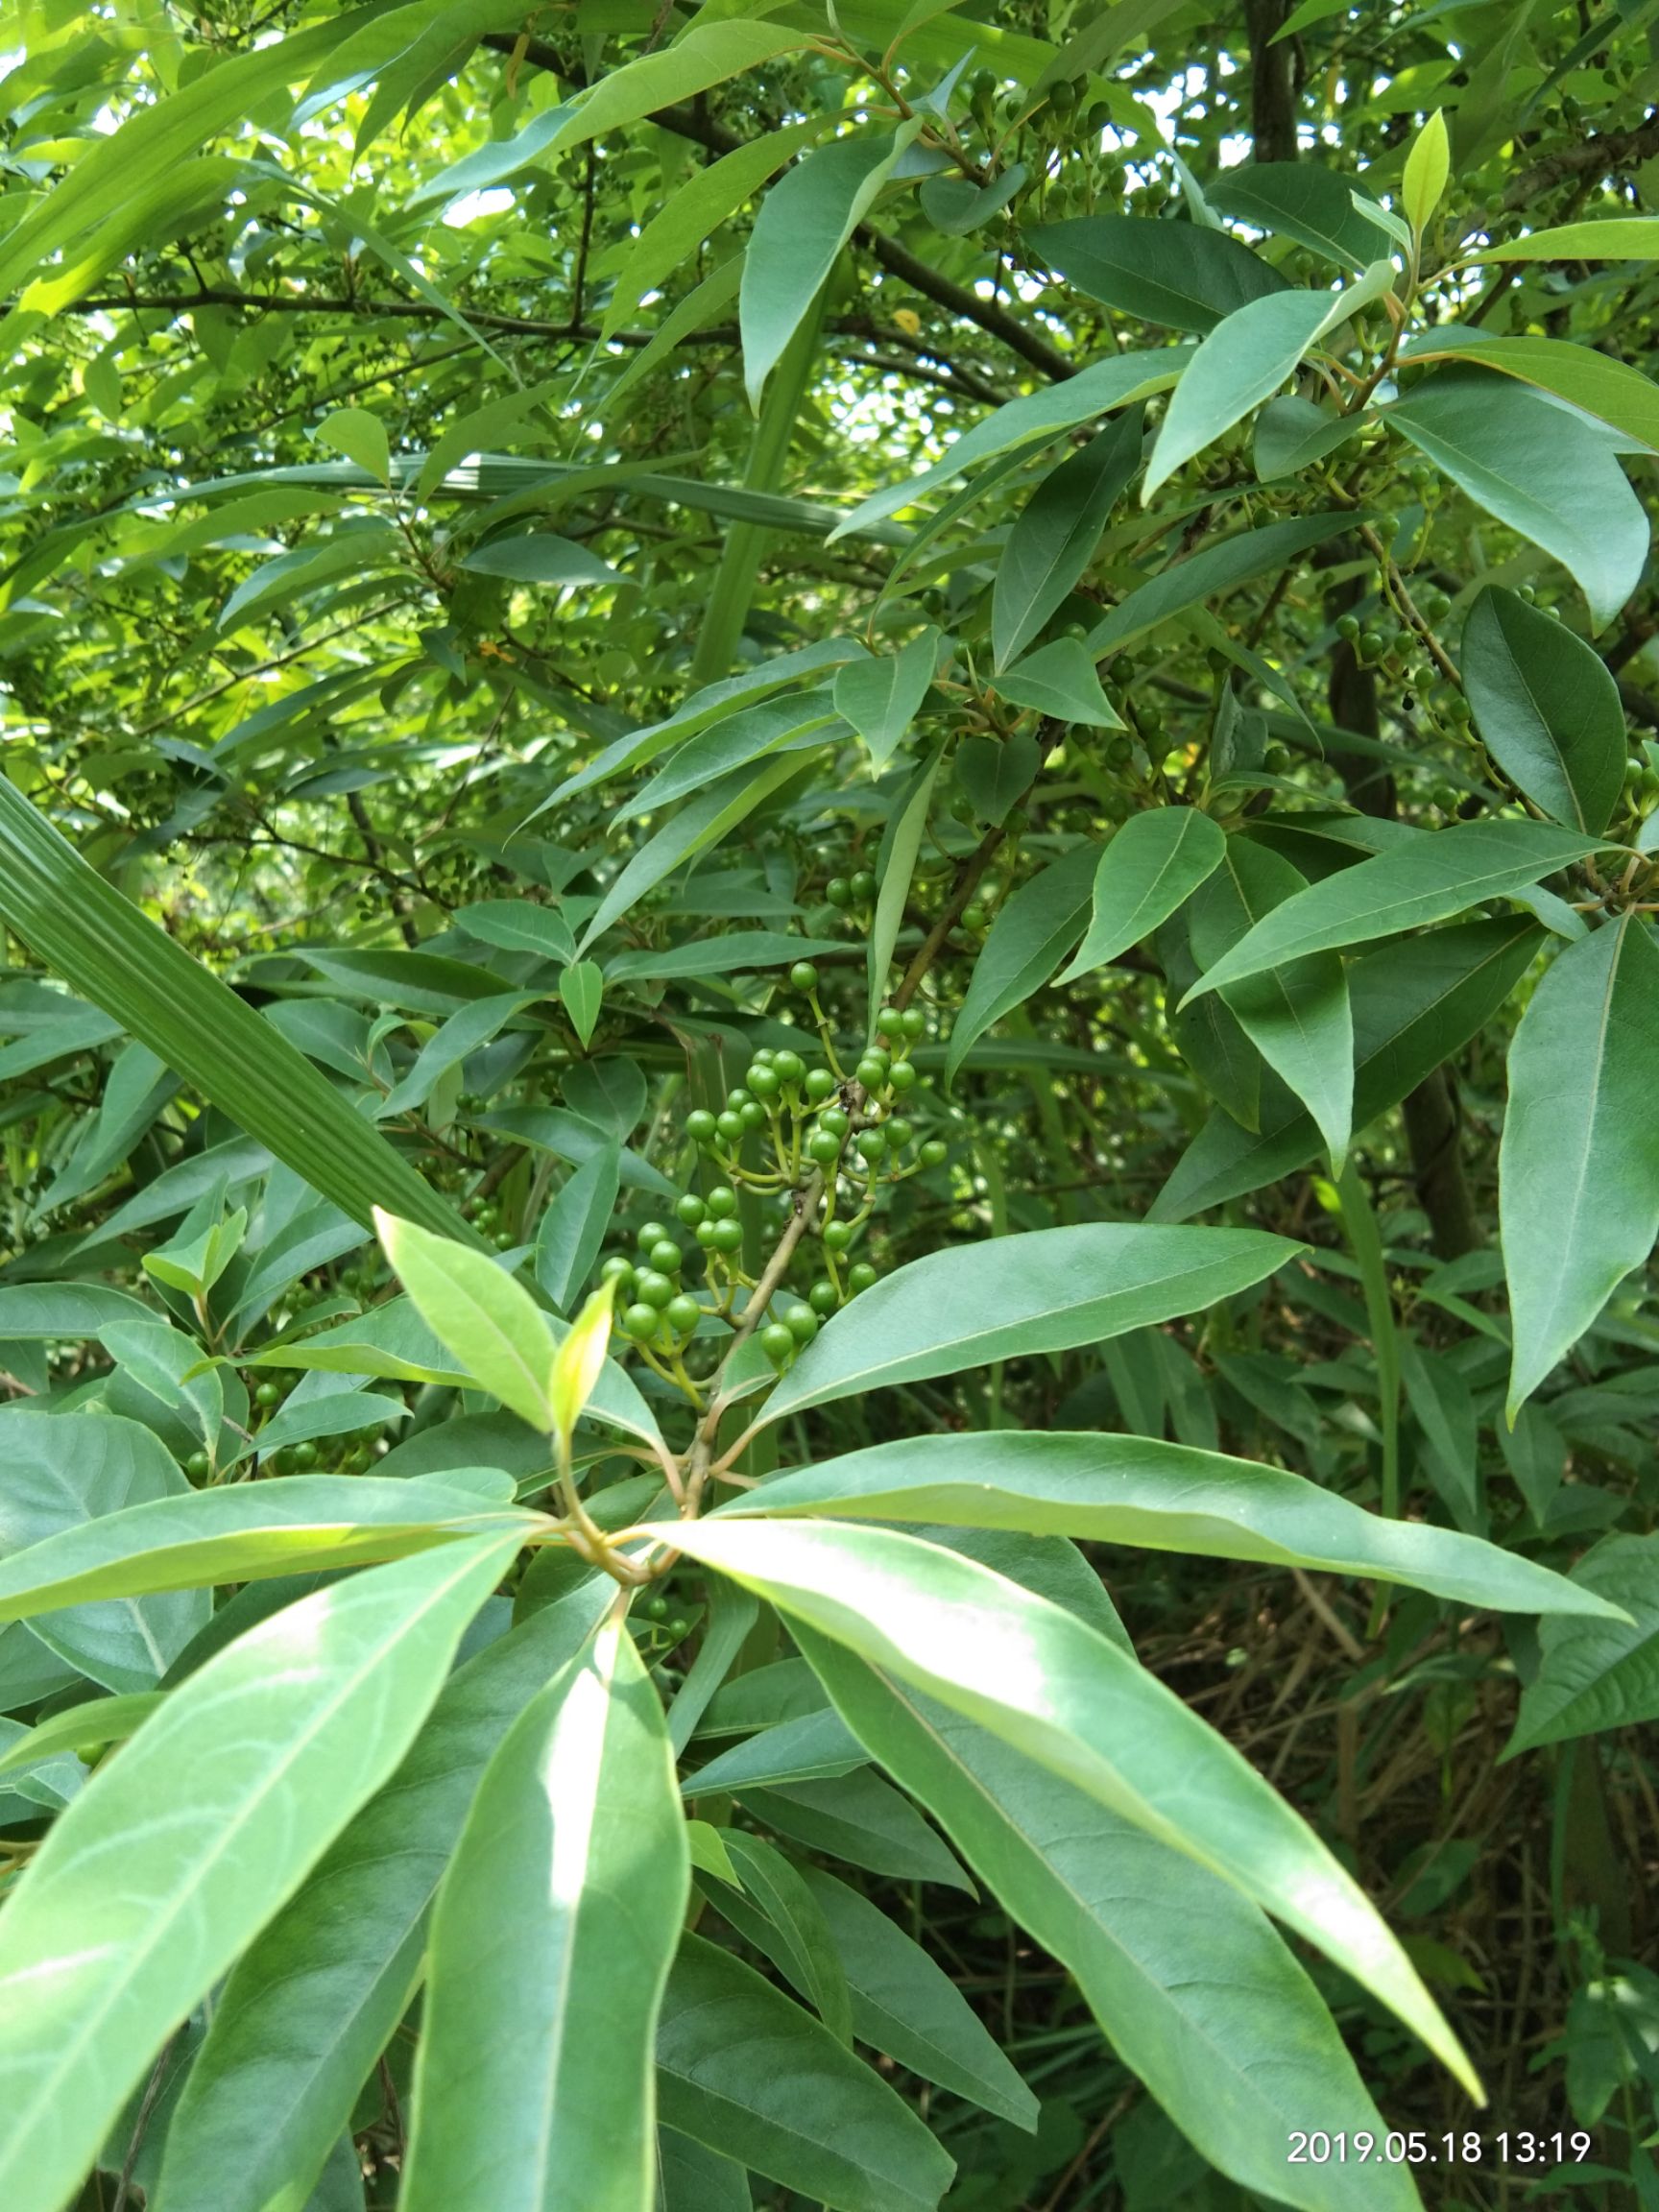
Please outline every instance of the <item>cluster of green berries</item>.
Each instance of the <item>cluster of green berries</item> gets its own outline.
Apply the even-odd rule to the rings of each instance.
[[[705,1311],[699,1300],[683,1286],[686,1255],[668,1227],[649,1220],[637,1231],[637,1259],[615,1254],[603,1262],[602,1278],[614,1281],[622,1333],[637,1344],[682,1345],[694,1335]],[[735,1253],[742,1240],[735,1191],[722,1190],[711,1193],[709,1203],[687,1192],[677,1201],[676,1214],[685,1226],[694,1228],[705,1248]]]
[[[827,902],[840,910],[868,909],[875,901],[878,890],[877,878],[871,870],[861,869],[847,877],[837,876],[830,878],[823,889]]]

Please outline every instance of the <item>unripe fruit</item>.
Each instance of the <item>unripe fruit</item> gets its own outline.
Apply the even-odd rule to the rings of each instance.
[[[913,1041],[924,1034],[926,1027],[926,1015],[922,1008],[913,1006],[904,1010],[901,1018],[902,1032],[905,1037]]]
[[[716,1118],[713,1113],[705,1109],[692,1110],[686,1119],[686,1133],[699,1147],[707,1147],[712,1144],[716,1135]]]
[[[776,1098],[783,1088],[782,1078],[773,1066],[752,1065],[748,1071],[746,1080],[749,1089],[756,1098],[764,1101]]]
[[[833,1283],[826,1279],[821,1279],[812,1285],[808,1294],[808,1303],[811,1310],[821,1317],[826,1317],[835,1312],[840,1305],[840,1297]]]
[[[601,1280],[615,1281],[619,1295],[631,1285],[635,1272],[634,1264],[622,1254],[613,1254],[606,1259],[600,1269]]]
[[[753,1094],[747,1088],[740,1086],[735,1088],[727,1094],[725,1105],[727,1111],[740,1113],[747,1104],[751,1103]]]
[[[881,1127],[873,1127],[859,1131],[854,1141],[856,1152],[867,1162],[874,1163],[879,1160],[886,1148],[886,1133]]]
[[[740,1248],[743,1240],[743,1233],[740,1223],[734,1220],[720,1220],[712,1225],[710,1244],[713,1250],[726,1255],[735,1254]]]
[[[868,870],[859,870],[851,878],[851,887],[854,902],[861,904],[867,903],[876,897],[878,886],[874,874]]]
[[[295,1464],[302,1470],[308,1470],[315,1467],[318,1461],[319,1454],[317,1446],[308,1440],[299,1444],[294,1448],[293,1456]]]
[[[1050,90],[1048,104],[1054,113],[1063,118],[1073,113],[1077,104],[1077,94],[1075,85],[1071,81],[1063,79],[1055,84]]]
[[[760,1333],[761,1348],[775,1366],[782,1367],[794,1354],[796,1343],[791,1331],[781,1323],[774,1323],[766,1326]]]
[[[846,1133],[850,1125],[850,1117],[846,1109],[837,1105],[825,1108],[819,1117],[819,1124],[821,1128],[830,1131],[839,1137]]]
[[[660,1319],[658,1310],[653,1306],[642,1302],[630,1305],[623,1312],[621,1323],[624,1334],[633,1340],[641,1343],[649,1341],[657,1333]]]
[[[661,1274],[672,1276],[680,1272],[684,1263],[684,1254],[679,1245],[666,1238],[652,1248],[649,1258],[651,1267]]]
[[[738,1109],[738,1119],[742,1129],[762,1127],[766,1119],[766,1111],[757,1099],[751,1097],[745,1105]]]
[[[783,1048],[775,1053],[773,1064],[776,1071],[784,1084],[799,1084],[805,1072],[805,1066],[800,1055],[788,1048]]]
[[[640,1227],[637,1233],[637,1243],[640,1253],[649,1254],[658,1243],[671,1239],[671,1232],[663,1225],[655,1221],[649,1221]]]
[[[895,1151],[903,1149],[911,1141],[914,1133],[912,1124],[905,1118],[897,1117],[890,1119],[884,1126],[888,1146]]]
[[[210,1461],[206,1451],[197,1451],[189,1455],[185,1463],[185,1471],[192,1480],[203,1480],[210,1474]]]
[[[720,1186],[709,1192],[707,1202],[709,1213],[717,1219],[726,1219],[737,1214],[739,1203],[736,1192],[729,1186]]]
[[[817,1316],[807,1305],[798,1305],[790,1310],[784,1318],[785,1325],[797,1344],[804,1346],[811,1341],[818,1332],[819,1324]]]
[[[279,1404],[282,1393],[275,1382],[266,1382],[258,1384],[254,1392],[254,1401],[257,1406],[268,1408]]]
[[[705,1251],[714,1248],[714,1234],[717,1224],[709,1218],[698,1224],[694,1233],[698,1243]]]
[[[660,1594],[655,1594],[647,1600],[644,1609],[649,1619],[658,1622],[666,1620],[669,1610],[667,1599]]]
[[[905,1093],[914,1087],[919,1079],[918,1070],[910,1062],[898,1062],[888,1070],[887,1085],[895,1093]]]
[[[822,1240],[826,1248],[833,1252],[841,1252],[851,1243],[854,1232],[851,1224],[843,1220],[833,1220],[825,1224],[822,1234]]]
[[[859,1060],[854,1072],[856,1079],[868,1093],[880,1093],[886,1085],[888,1070],[885,1061],[868,1056]]]
[[[841,1139],[832,1131],[822,1127],[813,1132],[807,1141],[806,1149],[808,1156],[816,1163],[827,1166],[838,1160],[841,1148]]]
[[[803,1086],[806,1098],[814,1104],[830,1096],[836,1089],[835,1078],[827,1068],[815,1067],[805,1071]]]
[[[902,1034],[902,1016],[897,1008],[889,1006],[881,1009],[877,1015],[875,1028],[878,1037],[890,1042],[896,1042]]]
[[[694,1229],[705,1219],[708,1210],[704,1200],[695,1193],[688,1192],[684,1194],[676,1201],[675,1212],[678,1220],[685,1226]]]
[[[818,981],[818,972],[810,962],[803,961],[794,964],[789,970],[789,979],[794,988],[804,993],[809,993],[816,988]]]
[[[1335,625],[1337,636],[1351,643],[1358,637],[1361,626],[1358,617],[1350,612],[1339,616]]]
[[[740,1143],[744,1131],[744,1122],[735,1111],[724,1111],[717,1117],[716,1125],[719,1137],[728,1147]]]
[[[688,1336],[694,1333],[700,1322],[702,1310],[697,1300],[687,1293],[681,1293],[672,1299],[663,1311],[669,1325],[678,1336]]]
[[[660,1310],[666,1308],[676,1294],[675,1286],[668,1275],[652,1268],[639,1273],[635,1286],[637,1301],[649,1307]]]
[[[838,908],[845,909],[854,903],[854,895],[850,880],[843,877],[830,878],[825,887],[825,896],[828,902]]]
[[[943,1164],[949,1156],[948,1142],[940,1139],[929,1139],[920,1147],[919,1160],[925,1167],[933,1167]]]
[[[874,1286],[878,1279],[877,1269],[867,1262],[858,1262],[850,1268],[848,1277],[850,1288],[856,1295]]]
[[[961,918],[963,926],[972,932],[983,931],[987,927],[989,919],[985,906],[977,902],[974,902],[965,907]]]

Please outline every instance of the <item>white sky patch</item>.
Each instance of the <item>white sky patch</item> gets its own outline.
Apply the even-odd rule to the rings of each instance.
[[[445,227],[461,229],[479,218],[502,214],[514,206],[515,193],[505,185],[466,192],[445,207],[442,219]]]

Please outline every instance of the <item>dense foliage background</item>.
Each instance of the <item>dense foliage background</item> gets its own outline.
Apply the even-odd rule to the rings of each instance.
[[[0,166],[0,2202],[204,2212],[1009,2208],[1659,2206],[1659,1801],[1653,1239],[1659,1225],[1659,684],[1646,505],[1655,482],[1659,8],[1060,0],[205,6],[34,4],[5,18]]]

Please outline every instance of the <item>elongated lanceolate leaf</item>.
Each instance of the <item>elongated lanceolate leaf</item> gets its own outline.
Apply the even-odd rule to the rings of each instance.
[[[1115,1813],[1221,1875],[1328,1955],[1400,2016],[1476,2096],[1481,2094],[1471,2064],[1398,1943],[1364,1895],[1317,1837],[1236,1751],[1131,1658],[1069,1613],[953,1551],[890,1530],[830,1524],[708,1520],[676,1528],[675,1545],[748,1586],[788,1614],[985,1727]]]
[[[881,1280],[832,1319],[792,1366],[764,1407],[765,1420],[872,1388],[954,1372],[998,1359],[1091,1343],[1155,1321],[1196,1310],[1262,1281],[1301,1247],[1266,1233],[1243,1230],[1172,1230],[1135,1224],[1087,1224],[1005,1237],[926,1255]]]
[[[1446,918],[1480,902],[1518,892],[1596,851],[1595,841],[1547,825],[1518,819],[1460,823],[1387,851],[1313,884],[1274,908],[1199,977],[1188,999],[1315,951],[1367,942]]]
[[[1601,657],[1559,622],[1503,587],[1487,587],[1477,598],[1464,627],[1459,657],[1467,698],[1486,748],[1513,783],[1557,822],[1593,835],[1604,830],[1620,795],[1626,756],[1623,711],[1615,680]]]
[[[1032,640],[1072,589],[1093,559],[1111,508],[1124,489],[1141,458],[1142,409],[1126,409],[1119,419],[1052,469],[1030,496],[1015,523],[998,566],[993,591],[992,630],[996,667],[999,672]]]
[[[366,1226],[376,1203],[475,1244],[479,1240],[432,1189],[293,1045],[93,870],[6,779],[0,776],[0,917],[80,993],[120,1021],[126,1030],[310,1185]]]
[[[420,1314],[473,1378],[532,1427],[550,1431],[553,1422],[547,1390],[555,1347],[543,1313],[525,1290],[489,1259],[377,1211],[375,1225],[386,1252]]]
[[[1659,951],[1647,922],[1631,914],[1606,925],[1562,951],[1535,991],[1511,1044],[1508,1064],[1508,1103],[1500,1156],[1500,1212],[1515,1338],[1507,1405],[1510,1417],[1590,1326],[1619,1281],[1647,1258],[1659,1233]]]
[[[277,1481],[232,1485],[151,1499],[62,1529],[0,1559],[0,1621],[29,1618],[60,1606],[387,1560],[469,1536],[546,1527],[542,1515],[493,1505],[459,1485],[446,1490],[443,1480],[297,1476]],[[99,1421],[94,1430],[132,1426]]]
[[[1083,928],[1094,880],[1097,848],[1084,843],[1051,863],[1011,896],[996,919],[977,958],[965,1001],[951,1030],[947,1058],[947,1079],[954,1075],[978,1037],[1047,981]]]
[[[1612,1535],[1596,1546],[1574,1569],[1574,1582],[1622,1608],[1628,1618],[1623,1622],[1565,1621],[1546,1623],[1542,1632],[1538,1672],[1523,1692],[1515,1731],[1504,1755],[1594,1732],[1647,1724],[1659,1718],[1659,1535]]]
[[[651,2212],[655,2129],[652,2054],[657,2013],[682,1925],[688,1885],[688,1856],[661,1706],[623,1623],[616,1619],[528,1705],[489,1766],[436,1904],[409,2155],[401,2200],[410,2212],[557,2212],[576,2190],[590,2212]]]
[[[337,1832],[401,1758],[441,1684],[462,1630],[501,1573],[512,1546],[487,1538],[350,1576],[272,1617],[210,1660],[64,1810],[0,1913],[0,2090],[9,2118],[0,2144],[0,2198],[12,2212],[60,2212],[165,2038],[297,1886]]]
[[[168,2132],[161,2200],[174,2212],[265,2212],[282,2190],[308,2188],[350,2114],[360,2086],[404,2013],[421,1970],[428,1910],[487,1764],[515,1719],[589,1638],[614,1593],[609,1578],[595,1575],[487,1647],[449,1677],[397,1771],[339,1834],[305,1883],[246,1949],[227,1983]]]
[[[924,1435],[854,1453],[771,1479],[717,1511],[717,1520],[807,1516],[1024,1530],[1164,1551],[1254,1560],[1398,1581],[1465,1604],[1546,1614],[1606,1613],[1594,1593],[1512,1552],[1451,1530],[1376,1516],[1297,1475],[1258,1463],[1140,1436],[1087,1433],[999,1431]]]
[[[1171,397],[1142,482],[1143,502],[1188,460],[1204,449],[1288,378],[1323,325],[1333,305],[1329,294],[1289,289],[1258,299],[1234,311],[1205,338]]]
[[[1150,934],[1212,874],[1223,857],[1227,841],[1214,820],[1196,808],[1166,806],[1135,814],[1117,831],[1100,855],[1093,880],[1091,920],[1082,947],[1058,980],[1065,983],[1099,968]]]
[[[1207,332],[1252,301],[1284,292],[1286,283],[1276,269],[1220,229],[1186,223],[1158,223],[1128,216],[1093,216],[1035,228],[1027,234],[1035,252],[1078,291],[1138,320],[1187,331]]]
[[[1383,2126],[1315,1988],[1262,1913],[1238,1889],[889,1671],[872,1668],[840,1644],[800,1625],[794,1631],[841,1712],[878,1760],[930,1808],[1010,1914],[1070,1971],[1116,2050],[1192,2142],[1224,2173],[1268,2199],[1314,2212],[1416,2212],[1420,2201],[1407,2166],[1288,2165],[1284,2152],[1289,2131],[1316,2109],[1331,2128],[1382,2136]]]

